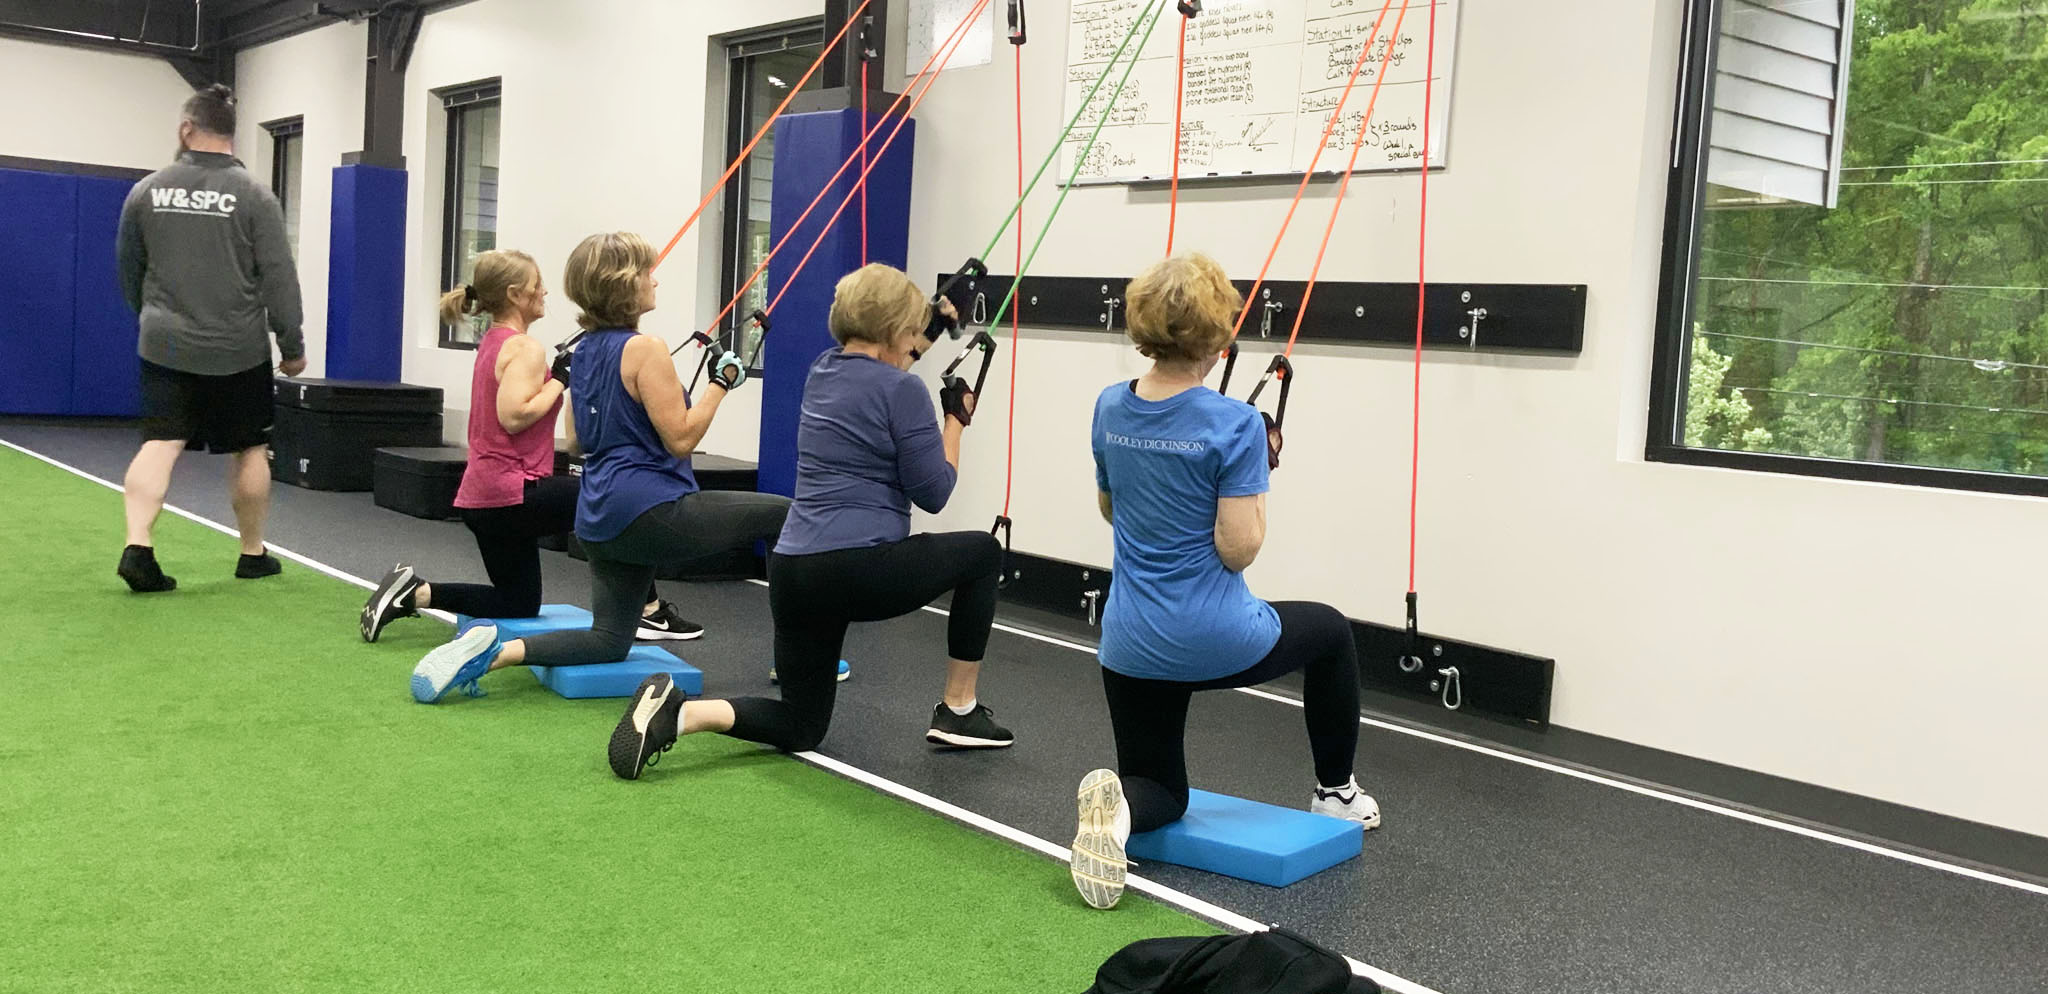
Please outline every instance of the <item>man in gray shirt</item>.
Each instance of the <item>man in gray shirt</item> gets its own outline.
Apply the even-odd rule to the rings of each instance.
[[[139,314],[143,443],[124,479],[127,543],[117,572],[136,593],[170,591],[177,585],[156,563],[152,535],[178,455],[187,448],[232,454],[231,490],[243,551],[234,574],[246,580],[274,575],[282,568],[262,544],[271,481],[267,454],[273,407],[270,335],[276,335],[282,373],[294,377],[305,370],[300,291],[279,203],[233,156],[235,102],[228,87],[216,85],[194,94],[183,106],[177,162],[143,179],[126,198],[117,238],[118,268],[124,297]]]

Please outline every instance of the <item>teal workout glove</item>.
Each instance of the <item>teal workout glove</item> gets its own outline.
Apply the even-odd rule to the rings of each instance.
[[[735,351],[722,351],[713,362],[710,371],[710,382],[719,386],[729,392],[736,389],[747,381],[746,364]]]

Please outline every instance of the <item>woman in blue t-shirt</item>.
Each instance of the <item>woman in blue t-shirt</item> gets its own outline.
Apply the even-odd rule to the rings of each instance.
[[[927,742],[954,748],[1007,748],[1014,738],[977,699],[977,681],[994,617],[1002,547],[987,532],[910,533],[910,506],[940,512],[955,488],[962,432],[972,418],[975,396],[957,381],[943,390],[944,424],[935,419],[929,387],[909,370],[931,313],[925,298],[902,271],[872,263],[840,280],[829,315],[829,330],[840,347],[823,352],[808,371],[801,408],[795,500],[768,564],[780,699],[689,700],[661,674],[642,685],[614,730],[608,758],[617,776],[630,780],[681,735],[712,731],[793,751],[813,750],[826,734],[834,706],[840,650],[850,623],[891,619],[917,610],[952,590],[943,699],[933,708]]]
[[[455,686],[475,695],[477,679],[490,671],[518,665],[568,666],[621,661],[633,645],[644,601],[660,567],[707,559],[776,536],[782,527],[790,502],[777,494],[699,490],[690,460],[727,394],[746,381],[744,365],[730,353],[718,354],[708,386],[695,403],[681,383],[664,341],[638,330],[639,318],[656,307],[655,251],[636,233],[611,233],[588,236],[570,253],[564,291],[582,309],[578,321],[585,332],[576,344],[567,373],[573,405],[571,441],[586,453],[573,527],[587,555],[592,575],[592,627],[500,642],[497,626],[479,622],[425,655],[413,672],[411,687],[417,701],[435,702]]]
[[[1113,583],[1103,617],[1099,659],[1118,752],[1118,771],[1095,770],[1082,780],[1070,873],[1090,906],[1112,908],[1124,889],[1127,835],[1165,827],[1185,814],[1189,795],[1183,740],[1190,697],[1196,691],[1251,686],[1302,670],[1306,722],[1318,782],[1309,809],[1377,828],[1380,811],[1352,777],[1359,714],[1357,658],[1348,620],[1331,606],[1305,602],[1266,603],[1252,596],[1241,572],[1257,557],[1264,539],[1269,457],[1278,450],[1259,411],[1202,385],[1229,340],[1241,297],[1213,259],[1182,253],[1148,267],[1127,288],[1129,336],[1154,367],[1142,377],[1104,389],[1096,405],[1091,433],[1101,512],[1114,531]]]

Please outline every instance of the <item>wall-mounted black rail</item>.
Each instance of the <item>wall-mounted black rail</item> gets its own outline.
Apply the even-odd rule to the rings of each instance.
[[[1442,282],[1428,285],[1423,345],[1436,349],[1501,353],[1576,354],[1582,351],[1587,291],[1583,284],[1511,284]],[[1300,335],[1301,341],[1325,344],[1412,345],[1415,334],[1417,293],[1415,283],[1317,282]],[[1073,328],[1123,334],[1127,277],[1029,276],[1016,306],[1022,324],[1035,327]],[[1308,285],[1301,281],[1269,281],[1261,286],[1240,336],[1247,341],[1286,341]],[[965,291],[964,325],[983,326],[992,318],[1015,279],[1008,275],[989,275],[975,279]],[[1239,292],[1249,292],[1251,281],[1238,281]],[[940,274],[934,285],[941,285],[955,274]]]

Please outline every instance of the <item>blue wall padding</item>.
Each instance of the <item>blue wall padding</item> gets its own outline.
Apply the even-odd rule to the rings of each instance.
[[[795,477],[797,427],[805,377],[812,360],[833,345],[826,322],[836,282],[862,264],[861,201],[856,194],[795,280],[787,279],[863,170],[858,164],[846,171],[767,269],[768,299],[789,288],[772,316],[772,329],[765,339],[758,490],[793,496]],[[775,126],[776,161],[771,207],[771,239],[780,240],[844,161],[854,154],[861,140],[860,111],[853,109],[782,116]],[[902,267],[906,260],[915,121],[906,121],[885,155],[875,159],[867,180],[868,260]],[[884,121],[869,150],[877,149],[897,120]],[[930,280],[910,274],[922,289]]]
[[[1188,811],[1181,820],[1155,831],[1131,836],[1125,849],[1133,859],[1181,865],[1281,888],[1361,854],[1363,828],[1357,822],[1191,789]]]
[[[590,611],[570,605],[548,604],[542,606],[538,615],[532,618],[482,619],[497,627],[502,640],[519,639],[560,630],[590,629],[594,623]],[[457,630],[467,629],[479,619],[457,614]]]
[[[70,342],[73,328],[77,241],[78,177],[0,168],[0,414],[60,415],[73,413],[73,357]]]
[[[536,678],[545,686],[565,698],[574,699],[630,697],[646,677],[658,672],[669,673],[677,688],[694,697],[703,692],[703,676],[701,671],[657,646],[635,646],[622,662],[560,667],[532,667]]]
[[[136,181],[83,176],[77,178],[76,245],[71,413],[76,415],[134,417],[141,414],[139,392],[138,319],[121,296],[116,261],[116,241],[122,205]]]
[[[352,163],[333,168],[326,378],[394,382],[401,379],[402,363],[407,172],[401,170]]]

